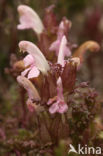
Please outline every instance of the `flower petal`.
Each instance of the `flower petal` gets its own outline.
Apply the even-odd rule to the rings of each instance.
[[[37,69],[38,68],[34,66],[30,71],[28,74],[28,79],[38,77],[40,73],[41,72]]]
[[[61,41],[57,40],[53,42],[50,46],[49,50],[51,51],[55,51],[57,56],[58,56],[59,49],[60,43],[60,42]]]
[[[67,112],[68,108],[67,104],[61,101],[59,104],[59,107],[58,112],[62,114],[63,113]]]
[[[57,81],[57,93],[58,97],[57,95],[58,99],[63,99],[64,101],[63,91],[62,80],[60,76]]]
[[[64,56],[68,56],[67,57],[71,56],[71,49],[70,51],[69,47],[65,46],[64,51]]]
[[[22,76],[26,76],[26,74],[30,71],[31,67],[26,69],[22,72],[21,73]]]
[[[47,74],[47,72],[49,69],[49,65],[45,57],[37,46],[31,42],[27,41],[21,41],[19,44],[20,51],[21,50],[25,52],[26,51],[30,54],[31,54],[34,59],[35,63],[35,65],[42,73]]]
[[[57,100],[57,96],[54,97],[49,99],[47,103],[47,105],[50,105]]]
[[[34,64],[34,57],[33,59],[32,55],[29,54],[23,59],[25,67],[29,66],[30,65]]]
[[[50,106],[49,111],[52,115],[53,114],[57,112],[59,108],[58,105],[57,101],[56,103],[52,104],[52,106]]]
[[[27,29],[31,28],[38,34],[42,33],[44,29],[44,27],[40,18],[36,12],[31,8],[25,5],[19,5],[17,9],[20,16],[20,23],[17,28],[20,29]]]
[[[64,65],[64,59],[65,55],[64,51],[67,43],[67,40],[65,36],[63,36],[61,42],[59,50],[58,58],[57,63],[62,65],[63,67]]]
[[[18,83],[27,90],[29,98],[29,99],[33,100],[40,101],[40,97],[38,92],[34,85],[31,83],[32,82],[25,77],[23,76],[18,76],[17,79]]]

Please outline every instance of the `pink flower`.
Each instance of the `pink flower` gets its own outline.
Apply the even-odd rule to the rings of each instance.
[[[55,51],[57,56],[58,56],[60,46],[62,38],[65,34],[65,22],[66,22],[70,22],[67,20],[64,22],[63,20],[61,23],[60,23],[57,35],[57,40],[52,43],[49,49],[51,50],[49,51]],[[67,45],[66,43],[64,50],[65,56],[70,56],[71,54],[71,52],[68,46]]]
[[[27,91],[29,99],[32,100],[36,101],[40,101],[40,99],[41,99],[37,90],[30,80],[29,81],[26,77],[22,76],[18,76],[17,79],[18,83]]]
[[[68,110],[68,106],[66,102],[64,101],[63,90],[61,77],[59,77],[57,81],[57,93],[56,102],[54,98],[53,100],[51,99],[49,100],[47,104],[50,105],[51,105],[49,109],[49,111],[52,115],[53,114],[57,112],[62,114],[63,113],[64,113]]]
[[[21,74],[22,76],[26,76],[26,74],[28,79],[38,77],[40,73],[40,72],[36,66],[35,65],[35,61],[32,56],[33,55],[28,54],[24,59],[24,61],[23,59],[25,67],[29,67],[25,69]],[[28,75],[27,76],[27,74],[28,74]]]
[[[57,62],[59,65],[60,63],[63,68],[65,65],[65,60],[66,62],[65,58],[65,54],[64,50],[65,52],[65,47],[67,43],[67,40],[65,36],[63,36],[61,40],[59,51],[58,56]],[[75,58],[71,58],[70,61],[74,62],[72,63],[75,64],[76,63],[78,67],[80,65],[80,61],[79,57],[73,57]],[[69,61],[69,59],[67,60]]]
[[[19,46],[20,50],[24,52],[26,51],[30,54],[28,55],[24,58],[24,63],[25,67],[29,67],[25,69],[21,74],[24,76],[28,74],[28,78],[38,77],[37,76],[39,75],[40,71],[44,74],[47,74],[47,72],[49,69],[49,65],[46,59],[42,53],[36,45],[31,42],[27,41],[21,41],[19,44]]]
[[[29,81],[26,77],[22,76],[18,76],[17,79],[18,83],[27,91],[28,98],[27,103],[26,101],[29,111],[33,112],[34,110],[35,112],[36,107],[37,107],[35,103],[36,101],[40,101],[41,99],[37,90],[30,80]]]
[[[19,21],[20,19],[20,24],[16,27],[19,29],[33,29],[37,34],[41,34],[43,32],[44,28],[44,27],[41,20],[36,12],[31,8],[25,5],[19,5],[17,9],[20,17]]]

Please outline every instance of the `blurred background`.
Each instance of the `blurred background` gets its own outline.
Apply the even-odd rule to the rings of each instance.
[[[90,53],[88,52],[85,57],[85,61],[80,71],[79,70],[78,79],[81,81],[90,81],[91,86],[96,89],[101,97],[102,99],[103,93],[103,0],[68,0],[41,0],[6,0],[0,0],[0,109],[3,114],[5,114],[10,111],[11,111],[12,104],[16,102],[17,103],[18,98],[17,85],[15,80],[9,75],[5,73],[5,68],[9,66],[10,64],[10,56],[12,53],[17,55],[18,56],[19,55],[18,44],[19,40],[24,40],[35,41],[35,34],[33,37],[33,33],[32,30],[27,30],[23,31],[17,30],[17,24],[19,23],[18,19],[17,6],[20,4],[25,4],[31,6],[40,16],[42,20],[44,13],[44,9],[50,5],[53,4],[56,6],[54,10],[57,15],[58,22],[63,18],[61,17],[65,16],[70,20],[72,21],[72,27],[70,32],[68,35],[70,41],[79,45],[85,41],[89,40],[93,40],[97,41],[100,45],[101,46],[101,50],[97,53]]]

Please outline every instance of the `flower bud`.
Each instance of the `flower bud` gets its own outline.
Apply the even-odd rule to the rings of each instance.
[[[33,84],[31,83],[32,82],[25,77],[23,76],[18,76],[17,79],[18,82],[23,88],[24,86],[24,90],[25,88],[28,94],[29,99],[37,101],[41,101],[39,100],[41,99],[37,90]]]
[[[96,52],[100,50],[100,47],[98,43],[94,41],[88,41],[84,43],[74,52],[73,58],[74,57],[79,57],[80,59],[81,64],[82,63],[84,59],[83,60],[84,53],[88,50],[92,52]]]

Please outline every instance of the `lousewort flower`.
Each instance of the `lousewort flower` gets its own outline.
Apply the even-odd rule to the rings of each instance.
[[[37,13],[31,8],[25,5],[19,5],[17,9],[20,16],[20,24],[16,27],[19,29],[30,29],[30,28],[34,30],[38,35],[42,33],[44,29],[43,23],[42,22]]]
[[[49,109],[49,111],[52,115],[53,114],[57,112],[60,113],[64,113],[68,110],[68,106],[64,99],[63,92],[62,79],[60,76],[57,81],[57,96],[53,98],[49,99],[48,103],[46,104],[51,105]],[[60,46],[58,55],[57,64],[59,64],[63,67],[64,67],[66,62],[65,57],[66,56],[65,51],[65,47],[67,43],[67,41],[66,36],[63,36],[60,43]],[[77,67],[80,63],[80,59],[77,57],[73,58],[70,60],[72,62],[72,66],[75,66],[73,65],[77,64]],[[68,62],[69,64],[69,59]]]
[[[49,49],[51,50],[49,51],[55,51],[57,56],[58,56],[58,54],[61,42],[63,36],[67,34],[64,33],[68,30],[67,29],[68,26],[71,27],[71,22],[68,21],[70,20],[65,19],[62,21],[61,22],[58,29],[57,36],[57,40],[52,43]],[[68,46],[66,42],[65,46],[64,51],[65,56],[70,56],[71,54],[70,48]]]
[[[29,81],[26,77],[22,76],[18,76],[17,79],[18,83],[27,91],[28,98],[26,103],[27,103],[28,108],[32,113],[36,108],[36,102],[40,101],[41,99],[37,90],[30,80]]]
[[[59,77],[57,81],[57,95],[56,99],[52,99],[54,100],[50,99],[47,104],[50,105],[51,105],[49,109],[49,111],[52,115],[53,114],[57,112],[60,113],[64,113],[68,110],[68,106],[64,100],[63,91],[63,89],[61,77]]]
[[[40,101],[40,97],[38,91],[37,90],[30,80],[29,81],[26,77],[22,76],[18,76],[17,79],[18,83],[23,87],[25,88],[28,94],[29,99],[32,100],[36,101]]]
[[[23,77],[24,76],[28,73],[28,78],[30,78],[37,77],[39,74],[39,69],[43,74],[47,74],[47,72],[49,69],[49,65],[46,59],[42,53],[36,45],[31,42],[27,41],[21,41],[19,44],[19,46],[20,50],[24,52],[26,51],[30,54],[28,55],[24,58],[24,61],[25,67],[29,67],[27,69],[22,72]]]
[[[92,52],[98,52],[100,49],[100,47],[98,43],[94,41],[87,41],[84,43],[74,52],[73,57],[79,57],[80,59],[81,64],[82,63],[84,59],[83,57],[85,52],[88,50]]]
[[[65,65],[65,63],[66,59],[65,61],[66,52],[65,54],[65,49],[67,42],[66,36],[63,36],[61,40],[60,45],[58,56],[57,63],[61,65],[63,68]],[[75,58],[71,58],[70,60],[70,62],[71,60],[74,65],[76,63],[78,67],[80,63],[80,61],[79,57],[73,57]],[[69,58],[68,61],[69,63]]]
[[[19,43],[19,47],[21,51],[26,52],[29,54],[22,60],[24,68],[22,69],[21,76],[16,77],[20,85],[26,89],[28,96],[27,105],[30,111],[34,111],[34,104],[36,108],[36,106],[33,101],[39,101],[40,105],[48,109],[47,105],[50,105],[49,110],[50,114],[59,113],[65,113],[68,109],[68,102],[67,97],[68,96],[64,97],[65,93],[68,95],[72,93],[75,88],[76,76],[76,74],[78,67],[83,60],[83,55],[86,50],[90,50],[93,51],[99,50],[99,46],[97,42],[91,41],[86,42],[74,51],[73,56],[71,56],[71,46],[67,39],[69,29],[71,28],[71,22],[65,18],[60,22],[57,33],[51,35],[56,35],[54,36],[55,38],[57,34],[57,40],[52,43],[51,41],[53,41],[48,35],[49,28],[45,31],[43,32],[44,27],[40,19],[36,13],[30,8],[24,5],[19,5],[18,9],[20,16],[20,24],[17,28],[23,29],[27,28],[31,28],[38,33],[43,33],[38,37],[42,38],[42,35],[46,36],[46,40],[39,43],[43,45],[38,47],[42,48],[42,52],[34,43],[27,41],[22,41]],[[49,51],[49,50],[57,52],[56,53],[56,60],[52,55]],[[50,57],[46,57],[48,52],[50,54]],[[39,76],[41,71],[41,73],[44,73],[40,76]],[[47,44],[51,42],[51,45]],[[32,81],[32,78],[36,78],[34,79]],[[48,58],[48,61],[45,59]],[[37,89],[35,87],[36,85]]]

